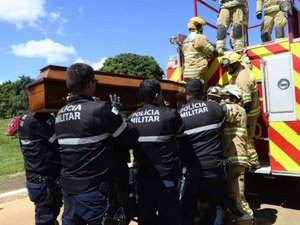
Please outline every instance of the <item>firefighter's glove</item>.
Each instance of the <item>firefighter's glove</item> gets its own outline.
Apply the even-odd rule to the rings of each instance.
[[[262,13],[260,12],[256,14],[257,19],[261,19],[262,17]]]
[[[112,112],[116,113],[114,114],[119,114],[120,111],[122,111],[123,105],[121,101],[120,96],[119,96],[115,94],[111,95],[110,93],[109,98],[110,96],[110,101],[112,108]]]

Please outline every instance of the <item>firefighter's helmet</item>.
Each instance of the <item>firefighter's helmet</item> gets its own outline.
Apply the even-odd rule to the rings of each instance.
[[[221,96],[227,96],[236,98],[239,101],[243,100],[242,99],[242,92],[240,88],[239,88],[235,85],[227,85],[221,90],[220,95]]]
[[[222,58],[222,62],[223,66],[227,66],[237,62],[240,62],[241,58],[241,55],[237,53],[234,51],[227,51]]]
[[[208,88],[207,95],[208,96],[220,97],[220,93],[221,89],[219,86],[212,86]]]
[[[206,23],[204,19],[198,16],[194,17],[193,17],[189,20],[188,25],[188,29],[191,30],[196,30],[202,32],[203,26],[207,24]]]

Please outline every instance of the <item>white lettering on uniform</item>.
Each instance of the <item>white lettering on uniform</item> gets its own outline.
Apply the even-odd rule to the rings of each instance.
[[[59,112],[56,118],[55,122],[58,123],[67,121],[80,120],[81,114],[81,104],[77,105],[68,105],[62,108]]]
[[[184,107],[180,110],[180,114],[182,118],[193,116],[199,114],[205,113],[209,111],[208,110],[207,105],[203,102],[196,102],[198,103],[193,103]]]
[[[159,122],[159,114],[160,116],[159,110],[150,109],[146,109],[143,111],[141,111],[133,113],[131,120],[131,122],[136,123],[146,123],[155,122]]]

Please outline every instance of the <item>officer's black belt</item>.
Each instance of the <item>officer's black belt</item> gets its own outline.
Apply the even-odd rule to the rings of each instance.
[[[61,177],[61,185],[64,191],[68,193],[69,194],[80,194],[90,190],[98,190],[104,193],[108,193],[108,192],[110,188],[110,184],[109,182],[105,182],[98,179],[75,178],[73,177]]]

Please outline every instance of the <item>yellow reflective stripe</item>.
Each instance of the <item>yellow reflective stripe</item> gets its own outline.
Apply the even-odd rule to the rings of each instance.
[[[185,68],[184,71],[184,75],[186,75],[191,74],[189,75],[193,74],[191,75],[198,74],[199,74],[201,70],[202,69],[196,68]]]
[[[251,93],[257,92],[258,90],[258,89],[257,85],[255,85]]]
[[[291,171],[300,171],[300,166],[291,158],[271,140],[269,141],[270,147],[270,155],[283,166],[286,170]]]
[[[296,132],[296,131],[291,128],[284,122],[270,122],[270,126],[275,130],[284,138],[297,149],[300,151],[300,137]]]
[[[240,136],[247,136],[247,129],[243,128],[239,128],[241,127],[237,128],[224,128],[223,134],[227,136],[235,135]]]
[[[248,102],[250,102],[252,100],[251,97],[251,93],[243,93],[243,99],[245,103]]]
[[[186,52],[184,53],[184,57],[188,57],[201,56],[202,54],[201,53],[192,51],[193,52]]]
[[[204,49],[203,48],[203,52],[205,55],[209,55],[207,54],[211,52],[215,49],[214,48],[209,42],[209,45],[208,43]]]
[[[230,123],[234,122],[235,117],[234,116],[234,112],[233,114],[234,110],[234,109],[233,105],[228,104],[226,105],[227,109],[227,115],[228,115],[226,119],[226,121]]]
[[[229,159],[228,160],[230,164],[236,164],[248,166],[248,157],[240,156],[231,156],[227,158]]]
[[[180,79],[180,78],[182,67],[177,67],[172,74],[169,80],[174,81],[179,81]]]
[[[258,109],[254,109],[250,111],[247,115],[249,117],[255,116],[260,114],[260,108],[256,108]]]

